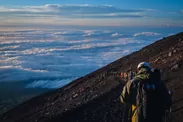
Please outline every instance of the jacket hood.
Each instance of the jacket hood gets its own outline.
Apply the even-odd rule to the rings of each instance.
[[[150,77],[150,70],[152,69],[148,68],[141,68],[141,70],[137,73],[138,74],[134,77],[138,79],[143,79],[143,80],[151,78]]]

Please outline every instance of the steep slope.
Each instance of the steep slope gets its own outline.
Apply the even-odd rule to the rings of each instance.
[[[183,33],[179,33],[179,34],[160,40],[140,50],[122,58],[92,73],[76,80],[64,87],[51,92],[46,93],[40,96],[34,98],[16,107],[10,111],[0,116],[0,121],[3,122],[13,122],[18,121],[29,122],[56,121],[121,121],[122,107],[119,100],[119,95],[123,87],[124,83],[119,76],[119,72],[123,72],[131,69],[135,71],[137,64],[142,61],[149,61],[153,67],[162,69],[163,73],[163,80],[166,82],[169,89],[173,90],[174,94],[173,99],[173,115],[177,122],[183,122],[183,116],[181,116],[183,113],[183,75]]]
[[[0,114],[4,113],[12,108],[25,101],[34,97],[43,93],[47,91],[50,91],[50,89],[42,88],[25,88],[26,83],[24,81],[20,81],[18,82],[0,82]]]

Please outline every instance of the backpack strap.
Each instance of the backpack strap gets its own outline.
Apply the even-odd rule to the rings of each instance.
[[[131,110],[131,115],[132,117],[135,113],[135,111],[136,111],[138,106],[137,105],[133,111],[133,107]]]
[[[139,95],[141,94],[138,94],[140,91],[141,93],[141,81],[144,79],[136,78],[137,81],[138,79],[137,89],[137,93],[136,100],[138,96]],[[139,107],[141,107],[141,104],[137,103],[136,103],[136,105],[135,109],[132,108],[131,116],[133,116]],[[132,106],[133,106],[133,105],[132,104]]]

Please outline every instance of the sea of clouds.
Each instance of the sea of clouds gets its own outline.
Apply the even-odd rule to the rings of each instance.
[[[132,31],[128,30],[124,31],[120,30],[98,30],[76,29],[64,29],[60,30],[32,30],[10,31],[0,31],[0,82],[16,82],[20,81],[27,82],[27,85],[24,87],[33,88],[37,87],[44,88],[58,88],[72,81],[73,80],[85,75],[115,60],[140,49],[145,46],[154,42],[157,40],[169,35],[177,32],[174,31],[165,33],[164,31],[160,32],[152,31]]]

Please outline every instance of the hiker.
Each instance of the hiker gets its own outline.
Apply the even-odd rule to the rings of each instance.
[[[122,73],[121,71],[120,76],[123,80],[124,76],[123,71]]]
[[[129,80],[132,80],[134,75],[132,71],[130,71],[129,76]]]
[[[129,80],[129,74],[127,70],[125,73],[125,81],[128,82]]]
[[[161,77],[160,72],[159,70],[154,70],[153,71],[148,62],[141,62],[137,67],[137,72],[136,76],[125,85],[122,92],[120,96],[120,99],[123,104],[127,103],[131,105],[131,109],[132,109],[130,114],[131,120],[126,121],[128,122],[163,122],[164,115],[166,110],[167,110],[171,107],[172,101],[165,84],[161,81]]]
[[[127,71],[126,74],[127,78],[126,76],[126,82],[130,81],[129,80],[129,73]]]
[[[127,81],[127,77],[128,77],[126,72],[124,72],[124,79],[126,83]]]

